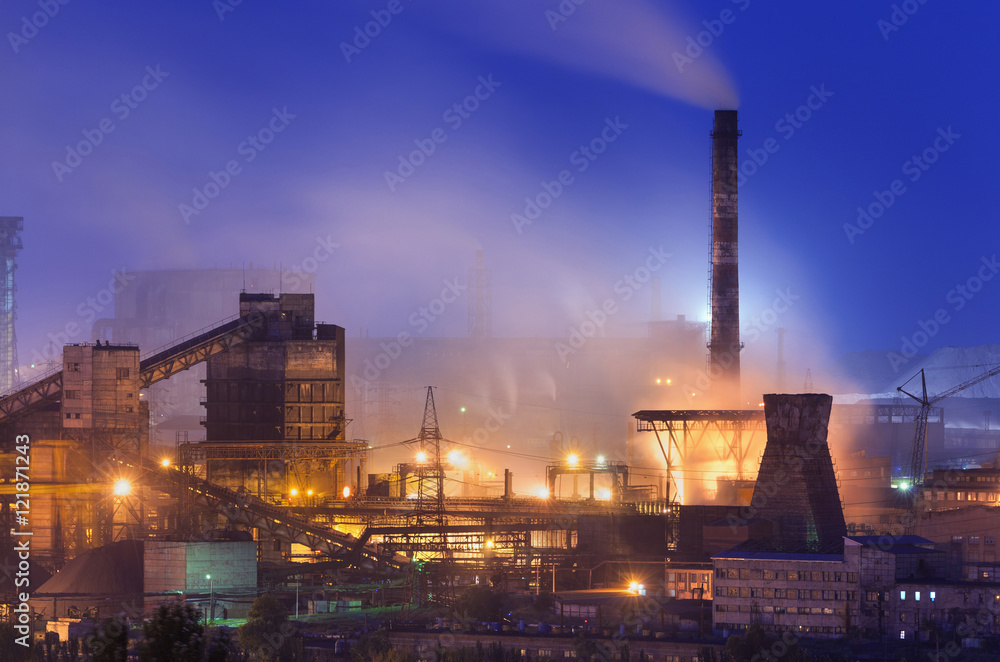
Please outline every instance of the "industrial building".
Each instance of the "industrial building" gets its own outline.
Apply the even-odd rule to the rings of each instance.
[[[987,455],[975,466],[946,468],[949,449],[992,449],[992,435],[946,429],[945,409],[925,389],[914,405],[897,394],[874,393],[840,404],[820,393],[749,395],[742,379],[739,296],[737,112],[717,110],[712,137],[711,323],[661,319],[657,281],[645,336],[592,339],[569,358],[554,350],[552,338],[500,338],[493,336],[492,275],[480,250],[469,273],[468,338],[409,337],[406,347],[317,321],[312,278],[298,273],[293,286],[280,269],[136,272],[115,299],[115,316],[95,321],[91,341],[65,345],[58,365],[17,383],[11,307],[0,318],[0,368],[11,386],[0,397],[0,465],[13,468],[17,435],[31,438],[33,562],[41,568],[33,594],[45,619],[102,619],[128,609],[137,620],[167,600],[193,603],[212,619],[243,618],[256,595],[271,589],[295,612],[329,613],[337,608],[453,609],[461,592],[481,586],[525,599],[551,593],[562,628],[644,639],[661,659],[689,659],[758,623],[769,633],[811,638],[914,639],[927,619],[955,632],[972,608],[990,609],[990,593],[1000,594],[995,542],[1000,470]],[[0,483],[3,546],[19,533],[15,487]],[[507,642],[527,654],[569,654],[570,645],[528,640],[523,623]],[[4,218],[8,257],[5,295],[11,298],[20,219]],[[989,397],[982,374],[947,387]],[[427,652],[427,639],[394,635],[398,647]],[[678,389],[708,374],[704,394]],[[996,616],[971,638],[997,634]],[[776,379],[785,377],[781,329]],[[690,400],[703,395],[720,409],[698,408]]]

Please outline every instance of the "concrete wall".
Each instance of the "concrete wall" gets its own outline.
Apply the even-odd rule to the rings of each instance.
[[[257,543],[252,541],[182,542],[150,541],[146,543],[144,570],[144,586],[147,608],[151,608],[174,596],[184,595],[188,601],[206,610],[213,593],[217,618],[222,618],[224,609],[229,618],[244,617],[257,591]],[[149,595],[162,592],[162,596]]]

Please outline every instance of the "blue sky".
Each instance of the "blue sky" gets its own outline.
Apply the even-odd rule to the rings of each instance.
[[[324,242],[338,247],[316,266],[318,318],[375,335],[396,335],[413,312],[439,295],[447,279],[463,278],[481,248],[494,272],[494,334],[562,336],[615,293],[617,281],[642,266],[651,248],[671,254],[661,270],[664,315],[705,319],[709,210],[709,139],[713,108],[739,106],[743,168],[752,174],[740,191],[742,307],[745,321],[768,311],[780,291],[799,297],[780,319],[800,365],[849,351],[897,349],[941,308],[949,317],[922,349],[993,342],[1000,283],[987,280],[958,310],[952,289],[975,277],[997,250],[993,191],[1000,137],[995,118],[998,6],[940,2],[839,2],[572,0],[307,2],[276,5],[257,2],[99,3],[11,0],[0,7],[3,149],[0,165],[0,214],[25,217],[24,245],[17,274],[21,352],[79,318],[78,306],[107,286],[113,270],[263,264],[302,265]],[[622,304],[607,333],[639,334],[651,308],[648,286]],[[511,221],[565,169],[573,179],[529,226]],[[465,307],[447,310],[427,335],[464,335]],[[599,138],[609,122],[620,129],[582,173],[577,150]],[[898,179],[890,205],[860,233],[846,231],[862,207],[885,203]],[[421,162],[395,187],[386,182],[402,157]],[[198,214],[184,212],[215,184],[225,184]],[[814,107],[792,132],[786,119],[811,99]],[[66,150],[94,142],[78,162]],[[927,149],[935,163],[914,170]],[[430,155],[409,157],[421,144]]]

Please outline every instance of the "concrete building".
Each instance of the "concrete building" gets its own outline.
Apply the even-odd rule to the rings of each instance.
[[[745,630],[750,623],[758,623],[769,632],[790,631],[801,636],[833,638],[843,636],[854,629],[874,635],[885,628],[882,602],[898,581],[920,582],[945,576],[945,553],[934,550],[932,541],[914,536],[890,537],[844,537],[842,551],[827,549],[788,552],[775,551],[765,543],[753,541],[713,556],[714,570],[713,624],[717,633],[725,635]]]
[[[252,540],[242,540],[202,542],[151,541],[145,541],[144,560],[144,586],[146,610],[152,610],[170,596],[178,596],[197,607],[214,618],[244,618],[257,594],[257,543]]]

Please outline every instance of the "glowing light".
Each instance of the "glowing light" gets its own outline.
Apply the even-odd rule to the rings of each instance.
[[[345,498],[349,498],[351,494],[351,490],[349,486],[345,486],[342,491],[343,497]]]
[[[161,460],[161,466],[165,468],[168,468],[171,464],[169,458],[165,458]]]
[[[612,494],[610,489],[604,488],[605,489],[598,490],[596,494],[596,499],[606,501],[611,499]]]
[[[466,411],[466,409],[464,406],[460,408],[460,412],[463,413],[467,412]]]
[[[666,381],[666,384],[670,385],[672,382],[672,381],[669,377]]]
[[[640,585],[637,581],[632,581],[629,585],[628,590],[629,592],[636,593],[636,595],[639,591]]]
[[[575,453],[572,453],[567,456],[566,461],[567,465],[571,467],[576,467],[579,463],[579,455]]]
[[[550,491],[545,487],[540,487],[536,492],[536,494],[539,498],[546,499],[550,498]]]
[[[419,451],[416,455],[416,461],[419,463],[423,463],[427,461],[428,457],[427,453],[423,451]]]
[[[691,395],[692,397],[696,396],[696,393],[692,392]]]
[[[486,541],[486,547],[491,549],[494,548],[495,544],[493,540],[491,539]]]
[[[898,489],[905,491],[909,490],[910,485],[906,482],[902,482],[898,484]]]
[[[132,487],[129,481],[123,478],[117,481],[114,485],[113,490],[114,495],[119,496],[127,496],[131,491]]]
[[[290,495],[295,498],[298,494],[298,490],[296,488],[292,488],[290,491]]]
[[[466,459],[460,452],[456,450],[451,450],[447,456],[448,462],[454,466],[459,467],[466,465]]]
[[[307,496],[313,496],[313,491],[312,489],[308,489],[307,492]]]
[[[656,384],[658,384],[658,385],[662,383],[662,380],[659,378],[656,379]]]
[[[596,459],[597,464],[600,465],[604,465],[606,460],[605,456],[601,455],[598,455]]]

